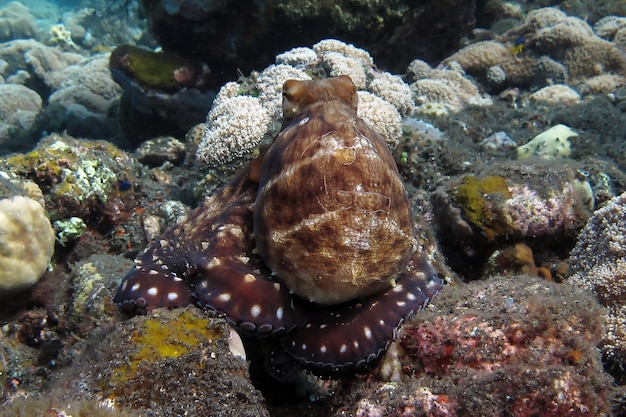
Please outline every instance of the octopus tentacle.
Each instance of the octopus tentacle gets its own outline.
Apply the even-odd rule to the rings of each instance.
[[[157,241],[152,244],[138,258],[136,267],[127,274],[114,300],[127,310],[146,310],[158,307],[177,307],[186,305],[194,301],[199,305],[225,314],[227,319],[245,331],[266,335],[287,332],[304,323],[304,313],[294,308],[289,291],[282,285],[265,278],[250,262],[252,219],[251,207],[256,196],[256,183],[247,180],[248,169],[239,174],[223,189],[207,200],[202,206],[191,213],[183,224],[172,227]]]
[[[343,305],[318,309],[310,315],[308,322],[303,328],[296,331],[282,344],[282,349],[303,366],[330,371],[340,371],[347,368],[364,366],[376,359],[386,348],[395,335],[397,328],[405,319],[426,306],[430,299],[443,288],[443,282],[419,253],[413,256],[410,269],[399,277],[395,286],[382,293],[348,306]],[[284,356],[279,352],[272,352],[269,365],[276,377],[281,380],[289,379],[290,369]]]
[[[123,310],[140,312],[144,312],[149,309],[157,307],[165,307],[172,308],[184,306],[191,303],[191,293],[188,284],[168,270],[159,269],[147,269],[139,262],[125,277],[114,299],[114,300]]]
[[[161,307],[183,307],[192,302],[188,278],[197,268],[197,260],[193,259],[196,255],[203,252],[206,241],[204,237],[219,218],[224,216],[225,209],[231,205],[234,200],[240,199],[245,189],[249,191],[244,195],[253,200],[256,192],[256,183],[252,183],[248,180],[249,170],[245,169],[239,173],[224,187],[207,200],[199,207],[190,213],[186,221],[168,228],[160,238],[152,242],[135,260],[136,265],[124,277],[113,300],[125,310],[139,312]]]
[[[244,260],[230,259],[220,261],[213,265],[206,265],[205,273],[199,274],[195,284],[193,296],[198,299],[198,304],[216,311],[225,313],[228,320],[242,330],[248,332],[254,332],[260,335],[278,334],[288,332],[304,324],[305,317],[302,311],[295,308],[292,297],[284,285],[265,278],[259,273],[251,269]]]
[[[228,209],[214,220],[210,231],[204,235],[203,252],[196,252],[198,260],[194,262],[196,270],[189,280],[193,288],[192,295],[200,306],[224,313],[230,322],[247,332],[255,332],[261,335],[276,334],[290,331],[304,323],[304,314],[294,308],[291,295],[285,286],[264,277],[251,260],[257,257],[248,250],[252,247],[252,216],[251,207],[256,196],[256,188],[250,188],[230,202]]]

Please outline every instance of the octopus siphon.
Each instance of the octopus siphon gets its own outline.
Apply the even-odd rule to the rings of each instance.
[[[192,303],[221,313],[242,332],[271,337],[274,342],[268,355],[269,368],[277,379],[287,379],[294,364],[328,372],[365,366],[375,360],[387,347],[404,319],[424,307],[444,286],[427,260],[415,236],[415,225],[408,197],[395,162],[383,139],[357,115],[357,93],[348,75],[321,80],[305,81],[287,80],[283,87],[284,128],[265,152],[191,213],[185,221],[170,228],[139,255],[135,266],[125,275],[114,300],[125,310],[143,311],[159,307],[180,307]]]

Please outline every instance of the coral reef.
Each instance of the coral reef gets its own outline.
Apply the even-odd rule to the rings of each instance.
[[[23,39],[34,38],[38,32],[34,16],[30,12],[26,6],[19,2],[15,1],[11,1],[0,8],[0,42],[4,42],[16,39]]]
[[[605,316],[606,326],[603,331],[602,340],[600,345],[603,352],[609,359],[620,364],[626,364],[626,306],[623,295],[626,291],[626,193],[608,202],[605,206],[595,212],[593,216],[579,235],[577,243],[570,255],[569,283],[589,291],[595,293],[601,304],[607,308]]]
[[[236,2],[188,0],[92,1],[68,5],[46,0],[28,0],[0,5],[0,94],[0,201],[44,204],[56,235],[55,253],[16,298],[0,290],[0,416],[266,415],[287,416],[354,415],[495,416],[626,415],[626,357],[624,292],[626,193],[626,174],[623,137],[626,130],[626,22],[624,1],[564,0],[536,2],[433,0],[384,4],[345,2]],[[271,340],[244,337],[245,349],[231,328],[209,311],[158,311],[130,320],[111,301],[132,258],[229,180],[234,172],[258,154],[282,128],[282,85],[286,79],[317,80],[340,74],[349,74],[360,88],[358,114],[386,138],[407,189],[418,230],[416,238],[446,286],[427,308],[400,326],[385,355],[367,367],[319,377],[305,370],[290,384],[279,383],[266,371],[265,356],[276,349]],[[181,126],[157,113],[186,113],[186,104],[140,113],[131,97],[114,81],[108,66],[113,47],[124,44],[161,51],[145,28],[148,23],[161,38],[164,50],[185,56],[164,71],[151,70],[141,88],[155,93],[146,100],[158,103],[164,90],[188,89],[198,68],[186,64],[202,58],[211,66],[203,109]],[[578,135],[545,154],[555,135],[535,147],[532,140],[557,124],[567,126]],[[62,23],[75,46],[50,45],[50,27]],[[269,269],[251,253],[242,258],[264,275]],[[213,105],[214,116],[230,105],[221,118],[207,116],[212,90],[220,92]],[[195,153],[201,144],[203,158],[220,157],[208,167]],[[517,159],[517,148],[529,149],[532,159]],[[387,12],[404,4],[410,6],[395,17]],[[307,348],[325,343],[318,332]],[[477,29],[470,31],[473,9],[476,5]],[[157,14],[163,5],[171,12],[163,21]],[[237,102],[254,103],[244,115]],[[564,158],[539,160],[555,151]],[[204,131],[217,133],[203,144]],[[326,33],[305,39],[321,27]],[[581,232],[593,209],[600,208]],[[344,331],[337,339],[357,337]],[[283,14],[265,15],[272,8]]]
[[[0,296],[1,298],[34,285],[46,271],[54,252],[55,234],[42,203],[38,200],[41,196],[41,191],[34,183],[24,183],[4,172],[0,172]]]
[[[122,89],[112,80],[108,67],[108,54],[102,54],[87,58],[75,53],[63,52],[57,48],[44,45],[33,40],[17,40],[0,45],[0,59],[7,63],[0,71],[10,84],[1,86],[8,92],[1,96],[7,99],[14,95],[10,91],[21,89],[20,98],[13,98],[12,105],[19,109],[20,105],[28,100],[35,103],[39,100],[39,106],[30,105],[29,112],[1,112],[7,118],[12,116],[18,120],[19,124],[14,121],[10,129],[3,129],[0,135],[2,142],[7,146],[5,151],[16,149],[29,149],[36,134],[42,131],[65,131],[72,135],[90,138],[112,138],[120,135],[115,112]],[[40,102],[45,103],[43,110]],[[33,91],[27,92],[26,87]]]
[[[42,101],[40,96],[34,91],[24,86],[17,84],[0,84],[0,144],[5,143],[14,138],[21,138],[29,136],[32,132],[34,128],[36,118],[42,107]]]
[[[237,96],[224,100],[219,96],[207,117],[203,139],[197,150],[197,157],[210,166],[229,162],[253,151],[267,133],[271,120],[268,113],[262,106],[259,99],[251,96]]]
[[[613,42],[618,46],[622,48],[626,47],[626,17],[610,16],[606,16],[599,20],[593,27],[594,32],[599,36],[605,39]]]
[[[626,58],[615,44],[597,35],[587,23],[578,17],[570,16],[555,8],[543,8],[530,11],[526,16],[522,24],[508,31],[497,40],[488,40],[471,44],[443,61],[447,66],[457,62],[466,71],[498,89],[514,86],[525,86],[566,81],[570,83],[593,82],[594,77],[611,73],[616,75],[622,85],[626,82],[624,75],[626,71]],[[511,53],[510,46],[518,39],[523,39],[524,54]],[[556,65],[565,69],[564,80],[554,80],[552,69]],[[489,75],[496,68],[503,73],[503,77],[496,82]],[[600,26],[601,34],[606,35],[607,31]],[[554,63],[546,66],[545,61]]]
[[[579,94],[575,90],[568,86],[560,84],[551,85],[541,88],[529,96],[530,100],[552,104],[564,103],[570,105],[580,102],[581,98]]]
[[[375,126],[376,130],[383,138],[388,146],[391,150],[395,149],[398,145],[401,134],[400,125],[401,127],[401,117],[396,108],[390,103],[367,91],[360,91],[358,94],[358,109],[357,113],[369,126]]]
[[[113,80],[108,68],[108,54],[99,54],[67,67],[62,72],[64,79],[55,91],[48,97],[48,105],[42,115],[45,119],[42,123],[49,129],[55,131],[66,131],[69,135],[86,138],[111,138],[120,135],[115,112],[117,108],[122,90]]]
[[[435,69],[428,72],[425,77],[417,80],[410,86],[414,99],[418,106],[416,110],[420,113],[438,116],[446,115],[450,112],[458,112],[466,105],[487,105],[491,104],[491,100],[481,95],[476,85],[457,71],[448,69]]]
[[[66,77],[63,71],[67,66],[81,62],[85,58],[79,54],[61,51],[57,48],[45,45],[32,39],[11,41],[0,45],[0,58],[9,64],[3,69],[3,75],[7,80],[11,79],[22,80],[19,83],[32,88],[43,97],[48,97],[50,90],[57,90],[64,81]]]

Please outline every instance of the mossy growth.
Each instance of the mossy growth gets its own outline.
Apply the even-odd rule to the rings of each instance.
[[[464,180],[453,192],[456,204],[461,208],[465,219],[473,225],[481,229],[488,237],[492,237],[505,231],[507,227],[506,222],[498,216],[497,206],[497,202],[510,198],[512,195],[506,184],[506,179],[501,176],[490,176],[480,179],[469,174]]]
[[[6,159],[6,164],[14,173],[38,179],[45,179],[53,183],[59,182],[63,180],[62,176],[67,170],[72,171],[78,163],[84,160],[98,161],[104,157],[114,160],[126,158],[124,152],[112,144],[106,141],[78,141],[72,138],[52,134],[39,144],[36,149],[24,154],[16,154]]]
[[[190,66],[192,64],[188,60],[176,54],[164,52],[156,52],[128,45],[121,45],[112,52],[110,59],[110,68],[118,69],[129,75],[133,80],[142,86],[160,91],[175,91],[181,88],[181,84],[175,78],[175,73],[178,69]]]
[[[374,29],[392,20],[406,21],[411,15],[409,7],[401,2],[387,2],[364,0],[333,1],[329,0],[314,1],[308,0],[277,1],[273,7],[284,14],[287,19],[295,22],[310,19],[325,19],[329,25],[334,25],[352,31],[363,29]]]
[[[109,382],[113,386],[129,381],[142,372],[138,368],[144,364],[149,366],[161,360],[177,358],[198,348],[203,344],[217,339],[223,336],[222,328],[211,324],[211,319],[203,316],[193,308],[188,308],[173,311],[166,317],[155,316],[145,319],[132,333],[132,340],[133,346],[125,362],[119,366],[115,367]]]
[[[90,218],[103,217],[99,214],[112,196],[114,196],[118,185],[117,173],[131,170],[133,163],[132,158],[114,145],[101,140],[79,140],[65,135],[51,134],[43,139],[33,151],[23,154],[17,154],[0,161],[0,166],[20,177],[34,181],[46,196],[46,207],[52,220],[65,219],[72,217],[80,217],[89,225]]]

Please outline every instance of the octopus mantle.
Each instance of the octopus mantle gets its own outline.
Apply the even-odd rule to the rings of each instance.
[[[285,117],[293,116],[262,158],[260,180],[254,163],[244,169],[180,223],[169,229],[137,258],[136,265],[124,278],[114,300],[125,310],[144,310],[160,307],[180,307],[191,303],[223,313],[230,322],[244,332],[274,337],[276,341],[269,355],[270,367],[277,378],[287,379],[294,359],[302,366],[333,371],[363,366],[373,361],[385,350],[403,319],[424,307],[442,287],[442,282],[428,263],[414,236],[414,225],[407,198],[394,162],[382,139],[356,116],[356,93],[350,79],[344,76],[326,80],[303,82],[288,81],[283,89]],[[332,210],[335,214],[328,216],[330,204],[341,205],[347,196],[350,203]],[[334,164],[342,169],[334,172]]]

